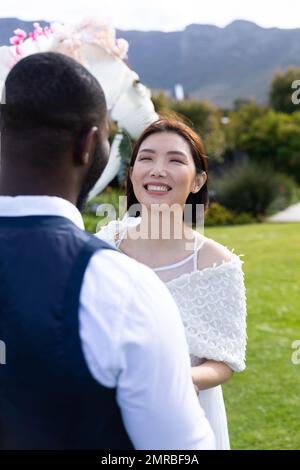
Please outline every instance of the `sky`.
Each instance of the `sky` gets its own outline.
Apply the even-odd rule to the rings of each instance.
[[[0,3],[0,17],[16,17],[26,20],[42,19],[48,21],[56,20],[66,22],[94,16],[116,28],[125,29],[173,31],[181,30],[190,23],[211,24],[223,27],[236,19],[242,19],[252,21],[263,27],[300,28],[299,0],[290,0],[274,3],[269,0],[180,0],[121,0],[77,0],[73,1],[53,0],[46,2],[39,0],[7,0]]]

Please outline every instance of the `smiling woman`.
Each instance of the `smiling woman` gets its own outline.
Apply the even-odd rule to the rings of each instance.
[[[194,131],[184,124],[175,120],[160,119],[146,129],[134,147],[130,164],[127,182],[127,213],[123,221],[112,221],[96,235],[110,243],[125,254],[150,267],[165,284],[171,293],[178,306],[184,326],[191,359],[191,375],[197,395],[216,437],[217,449],[229,449],[229,443],[226,413],[220,384],[230,379],[234,371],[242,371],[245,367],[246,327],[246,305],[242,263],[239,257],[220,244],[187,226],[184,216],[185,205],[190,203],[196,212],[199,203],[206,208],[208,203],[207,182],[207,163],[201,139]],[[131,216],[131,209],[137,204],[140,209],[140,216]],[[176,218],[171,211],[175,205],[179,214]],[[157,236],[153,236],[153,224],[158,226]],[[164,233],[164,223],[169,224],[168,231]],[[164,218],[164,213],[170,217]]]

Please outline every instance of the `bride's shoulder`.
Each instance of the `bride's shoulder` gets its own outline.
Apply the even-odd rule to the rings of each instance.
[[[231,263],[240,258],[225,246],[218,242],[201,234],[197,233],[197,236],[199,239],[200,248],[198,252],[198,257],[197,261],[198,265],[198,270],[216,267],[227,263]]]

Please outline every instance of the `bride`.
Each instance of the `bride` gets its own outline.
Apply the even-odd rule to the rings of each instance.
[[[232,377],[234,371],[242,371],[245,367],[246,329],[246,301],[242,263],[239,257],[220,244],[192,229],[193,225],[186,222],[185,209],[189,204],[192,209],[192,221],[195,225],[198,204],[206,208],[208,204],[207,175],[207,164],[202,141],[191,128],[179,121],[167,119],[160,119],[148,127],[143,133],[133,149],[127,182],[127,213],[122,221],[113,221],[101,229],[96,235],[113,245],[125,254],[150,267],[165,284],[173,296],[179,308],[184,326],[191,359],[191,375],[197,395],[216,437],[217,449],[230,449],[226,415],[221,385]],[[177,208],[177,214],[169,210],[168,228],[164,225],[166,208]],[[137,206],[140,211],[132,214]]]

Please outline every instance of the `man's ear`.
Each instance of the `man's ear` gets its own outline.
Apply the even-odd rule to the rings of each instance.
[[[78,164],[81,165],[88,166],[90,162],[91,158],[93,158],[95,147],[97,142],[99,138],[98,132],[98,128],[97,126],[93,126],[83,137],[81,141],[81,145],[78,154],[76,151],[76,159]]]
[[[207,175],[205,171],[200,172],[202,173],[197,173],[197,175],[195,177],[193,186],[191,191],[192,193],[196,193],[199,192],[202,187],[203,187],[207,180]]]

